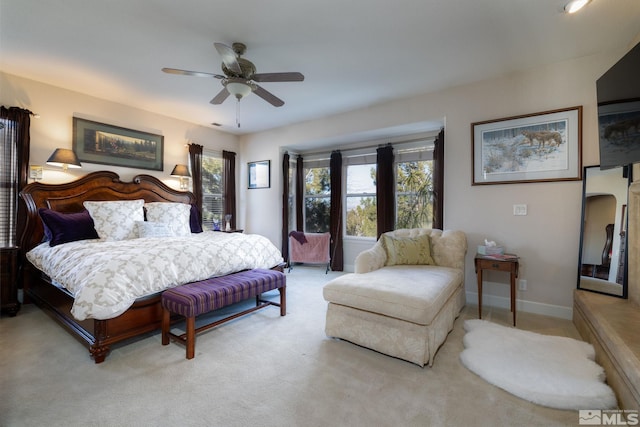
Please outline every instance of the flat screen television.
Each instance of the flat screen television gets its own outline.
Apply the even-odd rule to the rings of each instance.
[[[607,169],[620,166],[626,166],[640,161],[640,42],[626,54],[612,67],[596,81],[597,92],[599,135],[600,165],[601,169]]]

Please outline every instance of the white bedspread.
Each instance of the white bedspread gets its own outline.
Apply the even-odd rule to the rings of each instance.
[[[75,298],[71,314],[80,321],[87,318],[106,319],[116,317],[128,309],[137,298],[151,294],[186,283],[253,268],[270,268],[284,261],[280,252],[265,236],[238,233],[206,232],[185,237],[157,238],[143,238],[111,242],[92,240],[77,241],[52,247],[47,243],[41,244],[27,253],[28,260],[35,266],[72,293]]]

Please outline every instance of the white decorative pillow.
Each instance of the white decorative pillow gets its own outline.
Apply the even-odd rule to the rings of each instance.
[[[191,234],[190,221],[190,217],[191,205],[182,203],[164,202],[153,202],[145,204],[147,221],[168,224],[175,236],[188,236]]]
[[[156,222],[142,221],[137,221],[136,224],[138,232],[138,237],[142,238],[147,237],[171,237],[175,235],[168,224],[160,223]]]
[[[100,238],[105,240],[112,241],[124,240],[137,238],[138,234],[135,226],[137,221],[144,221],[144,212],[143,210],[144,200],[140,199],[138,200],[114,201],[85,201],[83,204],[88,211],[94,222],[95,228]]]

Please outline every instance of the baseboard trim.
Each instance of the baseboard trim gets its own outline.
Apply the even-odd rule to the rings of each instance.
[[[573,307],[568,307],[524,300],[520,299],[516,299],[516,307],[517,311],[543,315],[565,319],[572,320],[573,316]],[[505,309],[510,309],[510,299],[506,297],[502,297],[491,295],[483,295],[483,307],[487,306]],[[478,296],[477,292],[472,292],[466,291],[467,303],[478,305]]]

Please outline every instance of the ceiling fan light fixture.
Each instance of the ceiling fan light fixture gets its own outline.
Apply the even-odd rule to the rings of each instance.
[[[252,87],[244,82],[227,82],[226,87],[227,91],[233,95],[239,100],[248,95],[252,92]]]
[[[587,5],[591,0],[573,0],[571,1],[565,5],[564,9],[566,13],[572,14],[577,12]]]
[[[237,99],[237,117],[239,116],[240,100],[253,92],[260,98],[275,107],[280,107],[284,105],[284,101],[274,95],[256,83],[283,82],[299,82],[304,81],[304,75],[299,72],[256,73],[256,66],[250,61],[241,57],[246,49],[246,45],[236,42],[230,47],[222,43],[215,42],[214,45],[222,59],[221,67],[224,75],[170,68],[162,68],[165,73],[183,75],[206,77],[213,77],[221,80],[223,87],[209,102],[214,105],[220,105],[231,95]]]

